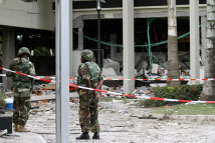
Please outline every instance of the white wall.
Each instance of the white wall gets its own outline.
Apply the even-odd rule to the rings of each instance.
[[[24,2],[21,0],[5,0],[5,3],[0,3],[0,25],[12,26],[17,27],[21,27],[37,29],[52,30],[54,30],[55,22],[54,14],[52,11],[52,4],[53,0],[37,0],[37,2]]]

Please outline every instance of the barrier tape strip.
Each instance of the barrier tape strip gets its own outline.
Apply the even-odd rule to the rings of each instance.
[[[109,91],[96,89],[85,87],[72,84],[69,85],[76,88],[79,88],[88,90],[100,92],[110,94],[121,96],[126,97],[136,98],[143,99],[157,100],[164,101],[174,102],[189,103],[215,103],[215,101],[198,101],[186,100],[174,99],[162,98],[152,97],[144,95],[139,96],[133,95],[128,95],[120,93],[113,92]]]
[[[104,80],[115,80],[113,81],[118,80],[124,81],[123,80],[139,81],[211,81],[215,80],[215,78],[209,78],[195,79],[191,79],[193,78],[189,79],[155,79],[157,78],[153,79],[154,78],[150,79],[139,79],[141,78],[137,79],[130,79],[116,78],[104,78]],[[46,79],[55,79],[55,77],[42,76],[38,76],[38,77]],[[74,80],[78,78],[70,77],[72,78],[68,78]]]
[[[55,83],[55,81],[51,80],[49,80],[37,77],[38,76],[33,76],[19,72],[8,69],[1,67],[0,66],[0,70],[4,70],[10,72],[21,75],[31,78],[42,81],[51,83]]]
[[[162,98],[152,97],[144,95],[139,96],[133,95],[128,95],[120,93],[113,92],[105,90],[95,89],[87,87],[79,86],[80,85],[69,84],[70,87],[79,88],[93,91],[105,93],[110,94],[126,97],[136,98],[145,99],[155,100],[166,101],[173,102],[190,103],[215,103],[215,101],[198,101],[186,100],[174,99]],[[38,76],[33,76],[29,75],[19,72],[14,71],[0,67],[0,71],[1,69],[3,70],[18,74],[29,77],[29,78],[33,78],[34,79],[43,81],[51,83],[52,81],[53,80],[48,80],[40,78],[36,77]]]
[[[215,80],[215,78],[210,78],[196,79],[115,79],[107,78],[104,80],[129,80],[136,81],[134,80],[145,81],[199,81],[203,80],[204,81],[209,80],[207,81],[211,80],[209,81],[214,80]]]

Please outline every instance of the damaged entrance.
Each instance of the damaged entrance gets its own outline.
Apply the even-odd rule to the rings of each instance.
[[[167,70],[167,39],[168,37],[167,32],[168,28],[167,23],[167,18],[136,18],[135,21],[135,68],[136,72],[135,77],[138,78],[157,78],[159,77],[166,78]],[[122,19],[102,19],[101,24],[101,37],[102,48],[104,52],[103,71],[104,75],[108,77],[113,76],[122,76],[122,70],[123,72],[122,63]],[[178,23],[178,46],[181,76],[185,78],[189,76],[190,62],[190,55],[189,18],[187,17],[180,17],[177,19]],[[83,36],[84,38],[83,47],[86,49],[95,49],[97,46],[97,33],[96,29],[97,21],[95,20],[84,20]],[[78,47],[78,38],[77,38],[75,43],[77,43],[76,47]],[[78,35],[78,33],[74,33],[74,37]],[[142,86],[138,84],[137,86]]]

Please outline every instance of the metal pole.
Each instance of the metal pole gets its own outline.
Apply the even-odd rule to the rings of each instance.
[[[199,0],[190,0],[190,75],[192,79],[198,79],[200,76],[200,70],[199,53],[199,49],[200,45],[199,36]],[[191,84],[197,84],[200,82],[194,81],[192,81]]]
[[[59,0],[55,0],[56,14],[56,34],[55,32],[56,38],[56,42],[55,40],[56,44],[56,82],[57,80],[56,87],[56,118],[55,116],[56,120],[56,142],[59,143],[60,141],[61,134],[60,131],[60,118],[59,120],[60,114],[60,99],[61,99],[59,95],[60,95],[60,84],[59,86],[58,81],[60,81],[60,20],[61,22],[60,13],[60,4]]]
[[[70,43],[70,27],[71,29],[70,20],[70,0],[56,0],[56,8],[57,6],[56,13],[56,73],[57,78],[56,83],[56,135],[56,142],[59,143],[69,143],[69,63]]]
[[[100,67],[101,69],[102,67],[102,63],[101,48],[101,4],[100,0],[97,0],[97,9],[98,15],[97,13],[98,22],[97,20],[98,24],[98,35],[97,50],[98,64]]]
[[[134,78],[134,63],[135,59],[134,56],[135,55],[134,50],[134,1],[132,0],[123,0],[123,77],[127,79],[130,79]],[[130,94],[135,88],[134,85],[134,81],[128,81],[124,80],[123,85],[124,91],[126,94]]]

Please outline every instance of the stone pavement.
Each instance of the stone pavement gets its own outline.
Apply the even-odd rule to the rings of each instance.
[[[151,109],[141,108],[137,108],[125,103],[121,100],[114,100],[111,102],[100,102],[99,113],[99,120],[101,128],[101,140],[96,140],[90,139],[89,141],[78,141],[74,139],[81,134],[78,118],[78,102],[74,103],[70,102],[70,143],[81,143],[210,143],[215,142],[215,138],[214,133],[215,127],[214,122],[215,116],[205,116],[199,115],[191,117],[192,116],[186,116],[174,117],[177,119],[169,118],[164,119],[162,115],[151,114]],[[55,106],[54,102],[50,102],[43,104],[41,104],[40,109],[31,111],[30,119],[27,124],[27,128],[31,129],[33,133],[24,134],[24,136],[34,137],[41,138],[41,137],[48,143],[55,143],[56,136],[55,131]],[[14,139],[0,139],[0,143],[25,143],[21,137],[14,137]],[[31,137],[28,141],[27,137],[27,143],[35,143],[31,139]],[[143,118],[145,117],[157,117],[155,118]],[[19,133],[14,133],[21,136]],[[91,138],[92,138],[92,133],[90,133]]]
[[[41,135],[33,133],[13,133],[13,134],[1,137],[0,138],[0,143],[46,143],[46,142]]]

